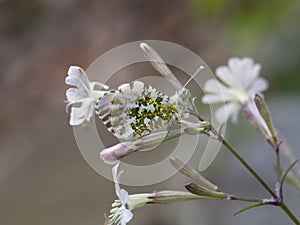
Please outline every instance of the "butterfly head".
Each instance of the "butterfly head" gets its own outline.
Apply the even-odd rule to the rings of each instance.
[[[180,90],[176,91],[176,93],[171,97],[171,101],[176,107],[177,111],[177,115],[178,119],[181,119],[185,113],[188,105],[188,101],[191,96],[191,94],[189,90],[185,88],[181,88]]]

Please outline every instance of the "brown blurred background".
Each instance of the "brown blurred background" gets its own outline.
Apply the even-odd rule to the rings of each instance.
[[[271,87],[267,95],[277,127],[284,132],[292,147],[296,149],[295,154],[299,156],[299,140],[298,127],[299,123],[300,43],[300,0],[279,1],[237,0],[180,0],[176,1],[140,0],[106,1],[102,0],[0,0],[0,97],[1,101],[0,120],[0,224],[5,225],[51,225],[103,224],[103,214],[108,211],[115,196],[112,183],[96,174],[85,162],[77,148],[65,109],[64,96],[67,86],[63,83],[69,65],[79,65],[85,68],[99,56],[114,47],[128,42],[147,39],[156,39],[179,43],[200,55],[213,70],[220,64],[225,64],[230,56],[250,56],[263,65],[262,75],[270,80]],[[134,211],[135,216],[131,224],[159,225],[170,224],[275,224],[289,224],[290,222],[279,210],[271,207],[250,211],[236,217],[231,215],[245,204],[226,202],[211,202],[203,201],[177,204],[169,206],[150,206]],[[205,173],[226,191],[260,197],[267,195],[243,168],[227,153],[222,151],[212,166]],[[243,121],[241,126],[232,126],[229,138],[258,169],[271,185],[275,178],[273,174],[274,156],[262,139]],[[142,188],[126,187],[130,193],[167,189],[183,190],[183,184],[188,181],[179,174],[169,180],[160,184]],[[299,213],[299,194],[288,186],[287,200],[291,200],[292,209]]]

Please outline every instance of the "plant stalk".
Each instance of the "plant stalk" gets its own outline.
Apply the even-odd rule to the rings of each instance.
[[[235,157],[256,179],[272,196],[276,200],[278,196],[276,194],[267,184],[257,173],[239,154],[220,134],[219,134],[213,127],[211,131],[212,131],[214,135],[218,135],[219,139],[219,140]],[[285,203],[281,202],[279,205],[279,206],[289,217],[296,225],[300,225],[300,221],[298,219],[293,213],[287,206]]]

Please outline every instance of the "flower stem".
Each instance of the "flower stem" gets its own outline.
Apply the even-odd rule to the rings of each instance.
[[[263,202],[259,199],[251,199],[238,197],[234,196],[230,196],[230,200],[238,201],[247,202],[254,202],[258,203]]]
[[[221,142],[236,158],[256,179],[272,196],[275,200],[278,197],[273,191],[267,184],[257,173],[239,154],[220,134],[213,128],[212,129],[213,134],[218,135],[220,143]],[[298,219],[288,207],[282,202],[281,201],[279,205],[281,208],[289,217],[296,225],[300,225],[300,221]]]
[[[275,152],[276,150],[276,169],[278,180],[279,181],[280,181],[282,174],[281,162],[280,157],[279,146],[277,146]]]
[[[280,206],[285,213],[291,218],[296,225],[299,225],[300,223],[300,221],[298,219],[284,203],[283,202]]]

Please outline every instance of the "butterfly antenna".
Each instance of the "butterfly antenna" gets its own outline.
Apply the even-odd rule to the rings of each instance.
[[[183,87],[184,89],[188,83],[192,80],[193,80],[195,76],[199,74],[202,70],[204,70],[205,67],[202,65],[200,65],[194,73],[186,83]]]

